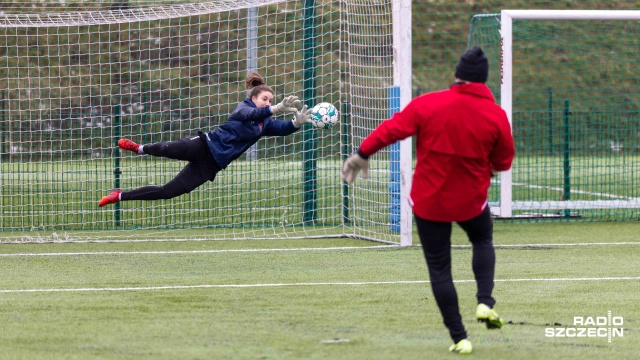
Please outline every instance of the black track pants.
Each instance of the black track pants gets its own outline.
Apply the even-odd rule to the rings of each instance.
[[[434,222],[415,216],[419,234],[430,277],[433,293],[443,318],[452,338],[455,343],[467,337],[460,313],[457,294],[453,281],[451,267],[451,242],[450,238],[452,226],[451,222]],[[492,307],[496,304],[492,296],[494,283],[495,263],[495,253],[492,241],[492,221],[488,205],[482,214],[470,220],[458,223],[468,236],[473,248],[472,265],[477,285],[477,301]]]
[[[190,192],[203,184],[207,181],[213,181],[220,168],[214,160],[206,143],[202,140],[200,136],[195,136],[171,142],[167,142],[144,145],[144,153],[153,156],[185,161],[189,162],[176,177],[163,186],[146,186],[130,191],[122,192],[121,197],[121,201],[134,200],[151,200],[170,199]]]

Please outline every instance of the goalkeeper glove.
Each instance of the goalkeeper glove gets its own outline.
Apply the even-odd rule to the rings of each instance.
[[[280,114],[293,112],[297,110],[296,106],[300,104],[300,101],[297,96],[287,96],[279,104],[270,107],[272,115],[280,115]]]
[[[362,177],[367,180],[368,176],[368,158],[359,152],[352,155],[348,158],[345,161],[342,168],[341,176],[343,180],[350,184],[354,182],[356,178],[358,173],[362,170]]]
[[[304,124],[309,122],[312,111],[312,109],[307,109],[307,105],[304,105],[302,109],[299,111],[295,110],[295,117],[292,121],[294,126],[297,128],[301,127]]]

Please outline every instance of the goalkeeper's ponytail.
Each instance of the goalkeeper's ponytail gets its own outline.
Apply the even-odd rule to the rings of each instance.
[[[251,99],[252,98],[258,96],[262,91],[267,91],[273,94],[273,90],[268,86],[265,83],[264,79],[261,75],[256,72],[251,72],[245,79],[245,88],[247,91],[247,97]]]

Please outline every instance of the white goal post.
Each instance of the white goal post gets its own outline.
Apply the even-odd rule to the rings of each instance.
[[[411,12],[411,0],[396,0],[393,2],[394,46],[394,84],[400,88],[400,107],[403,108],[412,100],[412,51],[411,46],[412,42],[411,29],[412,31]],[[408,200],[412,182],[412,138],[410,137],[400,142],[400,190],[401,210],[400,227],[401,229],[400,240],[401,245],[406,246],[412,245],[412,234],[413,230],[412,213]]]
[[[630,20],[640,20],[640,11],[590,10],[502,10],[500,14],[501,60],[500,102],[508,117],[511,124],[513,124],[513,65],[513,20],[555,20],[559,21],[572,20],[598,20],[607,21]],[[493,205],[491,209],[493,214],[501,218],[512,218],[514,210],[535,211],[539,209],[564,211],[586,209],[635,209],[640,208],[640,197],[620,197],[620,199],[587,201],[575,200],[545,201],[544,203],[533,201],[513,201],[513,181],[512,170],[501,172],[500,181],[500,198],[499,205]],[[603,195],[596,192],[595,195]]]

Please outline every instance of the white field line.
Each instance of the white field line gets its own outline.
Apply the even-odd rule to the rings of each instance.
[[[117,291],[150,291],[161,290],[184,289],[234,288],[255,288],[278,287],[309,286],[350,286],[373,285],[425,284],[431,283],[427,280],[403,280],[399,281],[357,282],[326,282],[292,283],[236,284],[214,284],[192,285],[158,286],[136,287],[108,288],[60,288],[38,289],[0,289],[0,293],[32,293],[41,292],[94,292]],[[619,281],[640,280],[640,276],[635,277],[610,277],[588,278],[536,278],[496,279],[495,282],[546,282],[569,281]],[[474,279],[467,279],[465,280],[454,280],[454,283],[475,283]]]
[[[533,247],[560,247],[583,246],[596,246],[619,245],[640,245],[640,241],[636,242],[608,242],[578,243],[561,243],[539,244],[494,244],[494,248],[510,248]],[[473,245],[452,245],[452,247],[457,248],[471,248]]]
[[[627,200],[634,200],[638,198],[636,198],[619,195],[605,193],[582,191],[584,190],[577,190],[573,189],[575,190],[570,190],[570,193],[575,194],[589,195],[593,196],[604,197]],[[564,188],[560,187],[545,186],[539,185],[535,185],[523,183],[515,183],[515,182],[511,185],[525,187],[533,189],[545,189],[560,192],[564,192]],[[500,184],[500,180],[492,180],[492,183]]]
[[[370,249],[407,248],[399,245],[377,245],[379,246],[345,247],[300,248],[249,249],[231,249],[209,250],[183,250],[161,251],[116,251],[94,252],[69,252],[35,253],[10,253],[0,254],[0,257],[26,257],[49,256],[80,256],[103,255],[163,255],[186,254],[236,253],[276,252],[311,251],[330,251]],[[494,244],[494,248],[514,248],[543,247],[560,247],[583,246],[631,245],[640,245],[640,242],[619,242],[575,243],[528,244]],[[452,245],[452,248],[471,248],[473,245]],[[413,247],[421,247],[421,245],[414,245]]]
[[[102,252],[68,252],[46,253],[26,253],[0,254],[0,257],[39,256],[72,256],[95,255],[161,255],[184,254],[198,254],[221,253],[244,253],[267,252],[311,251],[338,250],[371,249],[390,248],[399,248],[399,245],[377,245],[379,246],[347,247],[334,247],[312,248],[275,248],[271,249],[267,248],[261,249],[231,249],[209,250],[183,250],[161,251],[124,251]]]

